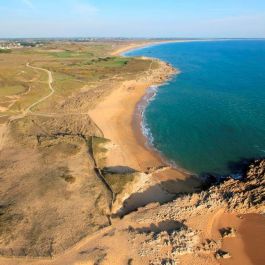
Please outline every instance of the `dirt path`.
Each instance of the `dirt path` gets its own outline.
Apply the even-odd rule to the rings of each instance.
[[[28,107],[25,111],[26,113],[31,112],[31,109],[40,103],[44,101],[53,95],[55,91],[53,87],[52,86],[53,80],[52,73],[48,70],[43,68],[35,67],[28,64],[30,63],[27,63],[27,67],[34,69],[43,71],[47,73],[48,75],[48,81],[47,81],[50,91],[50,93],[46,96],[40,99]]]
[[[52,74],[49,70],[42,68],[32,66],[28,63],[25,65],[30,68],[46,72],[48,74],[48,78],[47,83],[49,87],[50,91],[50,93],[42,98],[38,100],[25,109],[23,112],[17,115],[10,116],[7,122],[1,125],[0,126],[0,152],[3,148],[3,147],[5,140],[7,136],[8,129],[10,122],[23,118],[29,113],[32,113],[31,109],[40,103],[43,102],[53,95],[55,91],[53,87],[52,88],[53,78]],[[2,117],[8,116],[6,115],[2,115]],[[27,93],[29,92],[28,90]]]

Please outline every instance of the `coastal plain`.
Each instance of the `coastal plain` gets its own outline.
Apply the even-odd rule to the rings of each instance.
[[[265,161],[257,161],[246,170],[243,181],[230,179],[220,184],[204,186],[199,178],[181,169],[174,168],[163,161],[159,154],[148,147],[140,129],[141,116],[137,107],[149,87],[153,85],[159,85],[180,72],[167,63],[146,57],[132,58],[120,56],[126,50],[150,44],[150,41],[110,41],[88,42],[64,41],[48,41],[37,47],[13,49],[10,53],[0,54],[0,197],[0,265],[33,264],[76,265],[109,264],[116,265],[159,264],[234,264],[247,265],[264,263],[262,248],[264,241],[264,197]],[[247,228],[255,224],[252,236]],[[256,243],[254,235],[260,235],[260,242]]]

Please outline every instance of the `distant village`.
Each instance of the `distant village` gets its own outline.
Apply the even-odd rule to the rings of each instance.
[[[38,47],[42,45],[42,43],[38,41],[26,41],[20,40],[22,41],[16,40],[0,40],[0,50],[9,50],[22,48],[27,47]]]
[[[0,42],[0,49],[3,50],[7,50],[12,49],[21,48],[22,46],[20,42]]]

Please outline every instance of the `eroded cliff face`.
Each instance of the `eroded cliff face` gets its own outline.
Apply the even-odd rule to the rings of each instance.
[[[218,259],[223,258],[230,258],[230,254],[222,250],[222,243],[223,237],[230,236],[236,236],[233,227],[225,228],[227,230],[220,230],[219,238],[214,237],[213,232],[214,223],[225,213],[230,213],[242,219],[241,215],[252,213],[259,214],[265,214],[265,160],[258,160],[249,166],[247,171],[241,180],[229,179],[216,186],[212,186],[209,190],[193,194],[181,196],[169,203],[163,205],[153,204],[140,209],[136,212],[131,214],[127,217],[133,224],[130,228],[129,233],[133,242],[138,242],[137,244],[133,243],[141,257],[148,258],[151,264],[177,264],[184,256],[188,260],[189,264],[196,264],[191,262],[196,255],[197,264],[199,264],[204,260],[211,262],[210,264],[218,264]],[[144,239],[140,240],[140,236],[144,235]]]

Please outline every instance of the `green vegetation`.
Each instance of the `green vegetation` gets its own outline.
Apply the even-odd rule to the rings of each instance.
[[[97,66],[106,67],[122,67],[126,65],[131,59],[132,58],[115,57],[107,57],[103,58],[100,58],[92,60],[90,64],[97,64]]]
[[[115,86],[115,82],[119,82],[125,80],[132,80],[136,78],[151,67],[153,68],[158,67],[149,60],[138,58],[128,58],[116,56],[110,56],[113,51],[113,47],[118,48],[120,44],[108,42],[104,43],[55,42],[47,43],[33,48],[29,42],[28,48],[14,50],[10,56],[1,56],[0,73],[0,96],[19,95],[20,97],[15,104],[11,105],[7,103],[2,99],[2,114],[8,114],[23,110],[42,97],[49,93],[49,89],[47,83],[48,74],[43,71],[30,69],[26,65],[28,61],[33,66],[47,69],[51,71],[54,79],[53,84],[55,91],[54,95],[48,99],[34,107],[33,111],[50,112],[56,108],[62,110],[61,104],[68,99],[85,91],[86,100],[86,104],[82,103],[82,106],[86,105],[84,110],[78,110],[86,112],[88,107],[93,107],[99,99],[109,93]],[[30,86],[31,92],[22,94],[27,91]],[[77,101],[72,108],[78,106]],[[10,106],[12,107],[4,112],[3,111]]]
[[[0,49],[0,54],[3,53],[11,53],[13,51],[10,49]]]
[[[25,109],[30,106],[33,102],[35,102],[41,98],[49,94],[50,92],[50,91],[46,83],[41,83],[39,84],[33,84],[32,83],[30,92],[28,93],[15,103],[10,110],[13,111],[21,111]]]
[[[99,168],[103,168],[105,166],[105,162],[106,158],[105,155],[108,150],[103,146],[111,141],[109,140],[104,138],[98,137],[92,137],[91,140],[91,146],[94,158]]]
[[[21,46],[26,47],[34,47],[38,45],[39,44],[41,43],[37,42],[39,43],[35,42],[20,42]]]
[[[65,96],[70,95],[73,91],[73,89],[77,90],[84,86],[84,82],[80,81],[69,75],[62,73],[55,72],[53,75],[55,81],[54,83],[55,93],[61,96]]]
[[[88,57],[89,58],[93,57],[94,55],[93,53],[89,52],[83,52],[73,51],[69,51],[65,50],[67,51],[51,52],[50,54],[58,58],[81,58],[83,59]]]
[[[111,174],[108,173],[104,174],[105,179],[112,189],[115,194],[118,194],[122,192],[127,184],[134,181],[135,177],[137,173],[133,173],[117,174]]]
[[[2,87],[0,82],[0,97],[7,96],[11,96],[20,94],[26,91],[27,90],[25,86],[17,84],[18,85],[3,86]]]

